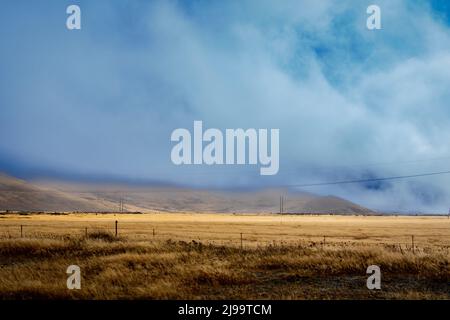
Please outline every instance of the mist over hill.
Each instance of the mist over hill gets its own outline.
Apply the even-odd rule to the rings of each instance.
[[[371,214],[371,210],[341,198],[332,196],[321,196],[306,192],[283,189],[240,190],[236,191],[195,189],[176,187],[149,186],[120,184],[76,183],[68,181],[43,181],[29,182],[5,175],[0,175],[0,210],[37,211],[89,211],[96,212],[105,211],[116,212],[120,211],[129,212],[139,211],[143,212],[156,211],[178,212],[183,211],[233,213],[280,213],[280,197],[283,197],[283,213],[289,213]]]

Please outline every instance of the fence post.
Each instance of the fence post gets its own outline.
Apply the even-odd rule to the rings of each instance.
[[[23,225],[20,225],[20,227],[21,239],[23,236]]]
[[[118,234],[118,222],[116,219],[115,224],[115,235],[117,238]]]
[[[243,248],[243,233],[240,233],[240,247],[242,251]]]
[[[414,239],[414,235],[410,236],[412,237],[412,245],[413,255],[415,252]]]
[[[87,238],[88,234],[88,229],[86,226],[85,231],[85,235]]]
[[[155,229],[153,227],[153,239],[155,236]]]
[[[326,236],[324,236],[323,241],[323,245],[322,248],[323,246],[323,250],[326,243]]]

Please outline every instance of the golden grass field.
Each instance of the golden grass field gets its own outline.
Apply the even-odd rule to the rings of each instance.
[[[0,215],[0,298],[9,299],[239,299],[450,299],[450,220],[445,217],[341,216],[248,215],[174,213],[151,213],[147,214],[128,214]],[[66,286],[66,268],[72,264],[80,265],[82,274],[82,290],[68,290]],[[366,268],[371,264],[379,265],[382,273],[382,289],[373,291],[366,288]],[[118,237],[115,237],[115,221],[118,221]]]

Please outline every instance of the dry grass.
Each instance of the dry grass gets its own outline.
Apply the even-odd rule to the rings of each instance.
[[[268,216],[245,216],[219,215],[214,221],[212,215],[163,215],[156,214],[121,217],[88,215],[11,217],[0,219],[0,288],[0,298],[9,299],[262,299],[450,299],[450,258],[448,245],[449,225],[447,220],[442,218],[348,217],[286,217]],[[382,290],[371,291],[366,288],[366,267],[373,264],[380,265],[382,272]],[[80,265],[82,272],[82,290],[68,290],[66,286],[66,268],[72,264]],[[411,246],[398,245],[398,239],[407,239],[413,231],[418,241],[413,251]],[[113,233],[113,219],[118,219],[122,228],[117,239]],[[19,238],[17,224],[26,224],[24,238]],[[239,232],[244,232],[244,248],[240,250]],[[325,244],[320,240],[323,234],[328,235]],[[84,227],[90,226],[86,237]],[[153,229],[158,231],[154,238]]]

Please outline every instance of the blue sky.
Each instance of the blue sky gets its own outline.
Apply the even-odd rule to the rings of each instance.
[[[293,1],[111,1],[94,1],[2,1],[0,16],[0,171],[26,178],[45,176],[79,178],[155,181],[207,187],[254,186],[271,186],[410,174],[450,169],[450,106],[450,8],[447,1]],[[170,160],[170,133],[177,128],[192,128],[193,120],[203,120],[205,127],[228,128],[280,128],[280,170],[277,176],[260,177],[258,166],[175,167]],[[392,210],[446,211],[450,204],[450,178],[445,176],[367,185],[324,186],[307,191],[342,196],[375,209]],[[66,30],[66,6],[77,3],[82,9],[82,31]],[[366,7],[374,2],[382,9],[382,30],[370,31],[366,29]]]

